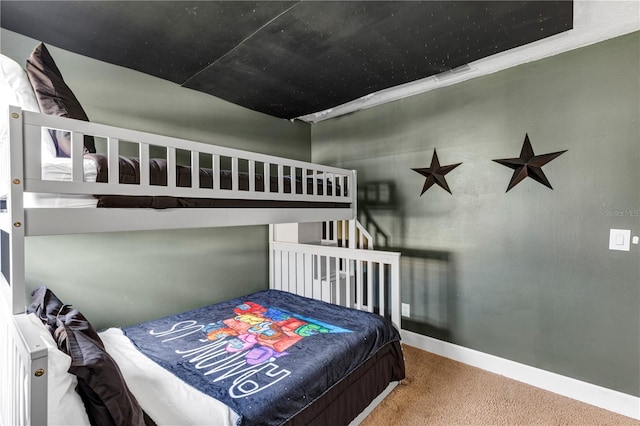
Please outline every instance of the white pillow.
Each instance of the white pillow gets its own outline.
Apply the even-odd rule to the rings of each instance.
[[[80,395],[75,390],[77,383],[77,377],[68,372],[71,362],[71,357],[59,350],[53,338],[41,321],[35,314],[28,314],[27,316],[39,333],[42,340],[48,349],[48,366],[46,374],[48,379],[47,390],[48,395],[47,406],[47,425],[91,425]]]
[[[0,102],[2,107],[1,111],[5,112],[8,105],[18,106],[25,110],[36,112],[41,112],[35,95],[25,70],[19,64],[9,57],[0,54]],[[43,130],[42,135],[42,144],[41,155],[43,160],[56,157],[55,145],[48,130]],[[3,127],[0,131],[0,142],[5,143],[8,139],[8,130]],[[2,120],[2,126],[4,126],[6,120]]]

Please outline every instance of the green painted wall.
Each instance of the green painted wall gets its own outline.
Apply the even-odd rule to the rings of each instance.
[[[28,286],[49,285],[63,301],[73,304],[84,313],[97,329],[109,325],[126,325],[268,288],[268,230],[266,226],[45,237],[29,237],[26,242]],[[70,53],[52,46],[48,46],[65,79],[81,102],[92,121],[270,154],[305,160],[310,158],[310,125],[270,117],[153,77]],[[2,29],[1,34],[1,52],[23,65],[38,41]]]
[[[335,119],[312,126],[312,161],[357,169],[360,187],[382,181],[395,188],[388,206],[369,207],[372,217],[389,236],[391,245],[409,254],[403,263],[402,298],[415,314],[413,328],[464,346],[633,395],[640,396],[640,288],[639,245],[632,245],[630,252],[608,250],[609,228],[631,229],[633,235],[640,235],[640,110],[640,35],[633,34]],[[505,193],[513,171],[491,160],[518,156],[527,132],[536,155],[568,149],[565,153],[542,168],[555,189],[551,190],[529,178]],[[424,178],[410,168],[429,167],[434,147],[442,164],[464,163],[445,176],[453,195],[436,186],[420,196]]]

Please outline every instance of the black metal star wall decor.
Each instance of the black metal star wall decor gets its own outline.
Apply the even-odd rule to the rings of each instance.
[[[567,150],[541,155],[535,155],[532,148],[528,135],[526,134],[519,158],[499,159],[492,160],[515,170],[506,191],[507,192],[527,177],[531,178],[553,190],[550,183],[541,169],[543,166],[567,151]]]
[[[411,169],[426,177],[421,194],[421,197],[433,184],[437,184],[451,194],[451,191],[444,177],[448,173],[462,163],[453,164],[451,165],[441,166],[435,149],[434,150],[431,163],[430,168],[413,168]]]

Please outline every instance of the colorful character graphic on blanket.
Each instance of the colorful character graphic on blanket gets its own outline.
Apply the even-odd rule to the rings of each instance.
[[[246,356],[247,363],[251,365],[259,364],[267,360],[287,355],[286,349],[304,338],[323,333],[348,333],[352,331],[316,320],[274,308],[266,308],[258,304],[250,302],[246,302],[234,308],[235,316],[206,326],[203,330],[209,340],[215,341],[231,337],[225,349],[230,353],[234,353],[251,349]]]

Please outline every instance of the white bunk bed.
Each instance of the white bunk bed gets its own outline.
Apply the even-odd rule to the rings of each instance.
[[[1,157],[6,167],[2,179],[7,191],[0,216],[2,271],[0,287],[2,313],[0,367],[0,425],[45,424],[60,402],[52,385],[52,359],[60,354],[42,340],[42,328],[24,311],[28,301],[25,279],[25,237],[42,235],[270,224],[270,288],[359,310],[374,312],[388,318],[396,328],[400,329],[399,257],[397,253],[375,251],[356,221],[356,175],[354,171],[248,152],[93,123],[51,116],[11,107],[1,117],[9,131],[9,138]],[[71,207],[64,203],[64,196],[72,195],[74,200],[92,200],[95,194],[126,196],[152,196],[232,200],[232,207],[212,208],[125,208]],[[47,159],[40,153],[42,131],[50,128],[70,131],[72,136],[72,158],[56,160],[69,162],[69,177],[52,179],[47,172]],[[107,161],[109,165],[108,182],[96,182],[86,173],[89,168],[82,149],[84,134],[106,140]],[[118,161],[121,141],[136,144],[141,166],[139,184],[119,184]],[[167,186],[150,185],[148,166],[151,146],[166,152],[167,170]],[[177,158],[186,158],[192,171],[192,186],[180,187],[175,185]],[[199,188],[198,171],[204,157],[214,172],[212,188]],[[231,189],[222,189],[217,178],[222,162],[230,164]],[[274,206],[243,207],[242,200],[275,202]],[[324,222],[334,225],[323,237],[319,225]],[[241,187],[239,183],[241,173],[248,177],[248,187]],[[271,180],[276,181],[276,191],[272,192],[266,183]],[[302,182],[298,189],[294,183],[286,192],[286,180],[292,183]],[[259,174],[264,178],[262,189],[257,184]],[[312,229],[313,238],[308,238],[309,232],[296,231]],[[50,200],[44,207],[37,200]]]

